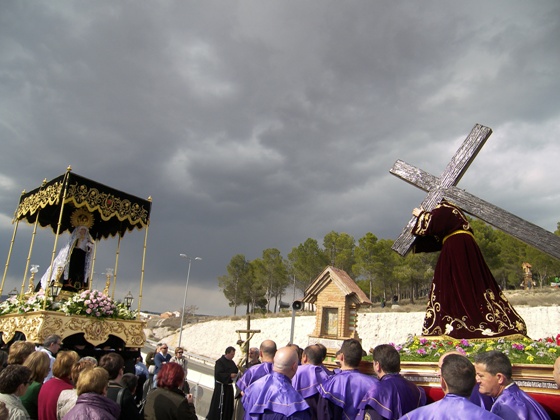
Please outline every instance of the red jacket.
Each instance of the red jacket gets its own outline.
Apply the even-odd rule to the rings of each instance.
[[[42,385],[42,386],[38,396],[38,417],[43,420],[57,420],[57,403],[60,393],[64,390],[73,389],[73,386],[68,378],[62,379],[54,377]]]

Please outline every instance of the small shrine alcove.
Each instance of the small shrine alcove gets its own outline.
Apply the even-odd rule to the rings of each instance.
[[[305,291],[303,302],[316,305],[316,323],[314,331],[309,337],[309,344],[322,343],[329,349],[338,349],[344,340],[350,338],[359,339],[357,331],[357,311],[362,306],[372,306],[371,302],[351,277],[344,271],[329,265]]]

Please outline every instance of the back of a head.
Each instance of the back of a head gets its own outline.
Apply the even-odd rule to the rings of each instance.
[[[47,376],[50,369],[50,359],[46,352],[42,351],[35,351],[27,358],[23,365],[27,367],[31,370],[31,375],[30,380],[37,382],[42,383],[45,377]]]
[[[14,394],[20,385],[28,381],[31,375],[31,371],[26,367],[22,365],[9,365],[0,372],[0,394]]]
[[[325,359],[327,355],[327,348],[324,344],[320,343],[316,343],[315,345],[320,349],[321,353],[321,361],[322,363]]]
[[[98,366],[98,362],[96,358],[92,356],[84,356],[78,361],[88,361],[94,366]]]
[[[380,366],[384,373],[388,374],[399,373],[400,371],[400,357],[399,353],[392,345],[388,344],[383,344],[375,347],[373,353],[373,360],[379,363]]]
[[[287,376],[291,379],[295,374],[299,360],[298,354],[295,348],[291,347],[283,347],[278,350],[275,355],[273,365],[273,371],[283,374]]]
[[[121,380],[121,384],[126,388],[132,393],[134,393],[138,383],[138,378],[135,374],[131,373],[126,373],[122,376]]]
[[[321,364],[323,360],[322,354],[323,355],[322,349],[318,346],[314,344],[306,347],[303,352],[306,357],[308,362],[313,365],[317,365],[315,366],[321,365]]]
[[[119,376],[121,369],[124,369],[124,359],[120,354],[116,353],[108,353],[101,357],[99,363],[99,367],[103,368],[108,372],[109,376],[109,380],[114,380]]]
[[[459,395],[465,397],[469,397],[476,382],[476,373],[473,364],[465,356],[454,354],[449,354],[443,361],[441,369],[441,374],[443,379],[447,385],[448,393]]]
[[[71,378],[73,383],[76,384],[82,371],[88,368],[97,366],[96,365],[96,363],[94,363],[90,360],[82,358],[73,365],[71,373]]]
[[[501,352],[496,350],[476,354],[474,360],[475,363],[484,365],[486,371],[493,375],[500,373],[504,375],[509,381],[512,376],[512,366],[508,356]]]
[[[340,351],[344,356],[344,364],[349,367],[353,368],[357,368],[362,358],[363,353],[363,349],[359,340],[355,339],[345,339],[341,347]]]
[[[276,343],[272,340],[264,340],[261,344],[259,349],[262,354],[265,361],[272,361],[277,351],[277,347]]]
[[[108,385],[109,379],[109,374],[104,368],[89,366],[81,372],[79,376],[78,381],[76,385],[77,395],[81,395],[85,393],[94,393],[102,395]]]
[[[183,384],[184,378],[184,371],[181,365],[177,363],[165,363],[161,368],[157,376],[157,386],[161,388],[172,389],[176,388],[180,388]]]
[[[73,365],[78,361],[79,355],[74,351],[63,351],[58,353],[53,365],[52,371],[54,376],[58,378],[70,378]]]
[[[9,351],[7,364],[23,364],[24,362],[31,353],[35,352],[35,346],[32,342],[24,341],[16,341],[10,346]]]

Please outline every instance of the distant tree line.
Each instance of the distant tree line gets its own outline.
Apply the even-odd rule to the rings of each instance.
[[[412,303],[428,294],[438,253],[410,254],[403,258],[391,249],[394,240],[379,239],[370,231],[357,241],[349,234],[332,231],[324,236],[322,247],[315,239],[309,238],[303,243],[293,248],[285,259],[277,248],[264,249],[260,258],[250,261],[242,254],[234,255],[227,267],[227,273],[218,278],[218,284],[236,315],[238,307],[244,307],[246,313],[261,311],[278,312],[284,295],[291,304],[290,294],[296,295],[296,290],[303,292],[328,264],[343,270],[352,277],[372,302],[387,301],[395,296],[400,300],[408,300]],[[533,280],[537,287],[546,287],[560,276],[560,261],[555,259],[492,227],[477,219],[470,219],[478,243],[488,265],[502,289],[520,288],[524,275],[522,263],[527,262],[532,265]],[[560,236],[560,221],[555,234]]]

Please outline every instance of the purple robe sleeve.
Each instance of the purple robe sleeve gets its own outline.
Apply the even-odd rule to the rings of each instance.
[[[502,394],[496,399],[492,407],[491,412],[496,414],[502,418],[516,420],[550,420],[550,416],[546,412],[540,405],[514,383],[514,384],[503,390]]]
[[[309,365],[300,365],[295,375],[292,379],[292,385],[296,391],[297,391],[306,399],[311,397],[319,392],[318,388],[319,384],[325,382],[328,377],[327,373],[321,366]]]
[[[331,411],[338,411],[337,408],[341,408],[346,417],[350,419],[355,419],[358,414],[358,407],[361,401],[368,391],[378,379],[368,375],[363,374],[356,370],[343,370],[338,373],[329,377],[323,384],[319,385],[319,391],[322,398],[330,402],[329,406]],[[323,404],[319,404],[318,411],[321,407],[319,406],[327,407]],[[334,417],[327,418],[339,418],[334,413]]]
[[[376,411],[382,418],[391,419],[397,419],[409,412],[426,404],[426,396],[424,390],[413,383],[407,380],[399,374],[387,374],[378,382],[373,385],[362,400],[359,406],[360,412],[357,418],[359,420],[365,417],[366,412],[371,415]]]
[[[236,383],[237,387],[243,392],[245,391],[247,387],[257,380],[268,374],[272,372],[272,363],[268,362],[266,362],[253,366],[246,370],[242,376]]]
[[[472,403],[466,398],[452,394],[447,394],[444,398],[434,403],[416,409],[404,415],[401,419],[416,420],[430,420],[434,419],[443,420],[500,420],[500,417]]]
[[[308,405],[300,394],[295,391],[287,377],[277,372],[273,372],[256,381],[251,384],[246,390],[242,399],[242,403],[245,410],[245,418],[258,419],[262,419],[264,414],[270,414],[274,413],[285,416],[285,418],[303,420],[310,418]]]
[[[469,399],[471,402],[489,411],[491,410],[493,403],[493,399],[489,396],[480,393],[479,390],[479,384],[477,383],[473,389],[473,390]]]

